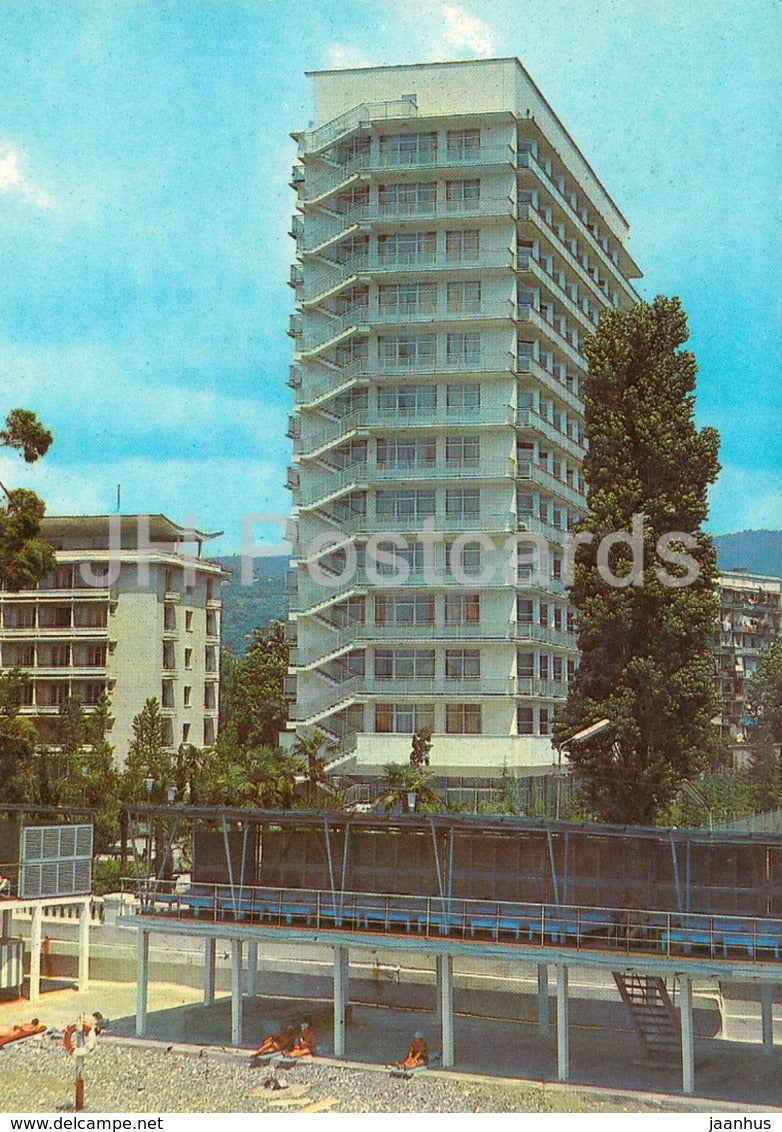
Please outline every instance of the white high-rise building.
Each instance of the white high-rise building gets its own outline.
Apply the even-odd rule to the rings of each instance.
[[[627,222],[518,60],[508,59],[315,72],[316,122],[297,136],[300,154],[292,172],[299,202],[292,229],[298,257],[290,278],[297,297],[290,328],[296,354],[290,377],[295,403],[289,430],[295,448],[287,486],[293,491],[295,548],[290,579],[292,727],[320,729],[362,766],[406,760],[412,732],[425,727],[433,732],[432,765],[442,769],[550,766],[552,717],[577,663],[575,628],[563,581],[562,538],[584,511],[583,344],[607,306],[627,307],[638,299],[629,281],[641,275],[627,250]],[[529,564],[530,546],[522,546],[520,564],[507,542],[525,531],[548,541],[549,561]]]

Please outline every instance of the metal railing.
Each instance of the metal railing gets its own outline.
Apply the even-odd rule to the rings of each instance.
[[[122,893],[137,896],[136,916],[212,923],[230,923],[313,931],[334,930],[347,932],[481,943],[487,939],[503,943],[629,954],[646,953],[651,956],[720,959],[740,957],[753,963],[779,961],[782,948],[782,918],[677,912],[631,907],[606,907],[550,902],[529,902],[312,889],[286,888],[231,884],[192,884],[182,889],[176,881],[159,881],[154,878],[123,878]]]

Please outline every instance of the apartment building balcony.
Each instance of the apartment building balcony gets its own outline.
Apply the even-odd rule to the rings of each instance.
[[[3,626],[2,630],[2,637],[14,640],[39,637],[44,640],[53,640],[86,639],[99,641],[108,640],[109,636],[109,626]]]
[[[436,273],[447,271],[455,279],[460,271],[467,271],[471,274],[513,268],[513,257],[510,249],[458,256],[434,253],[379,255],[375,253],[364,255],[354,255],[343,262],[325,259],[330,266],[321,271],[307,273],[309,279],[302,287],[299,298],[303,306],[317,305],[334,296],[346,287],[355,285],[362,281],[367,282],[375,275],[389,276],[398,275],[404,281],[412,273]]]
[[[536,517],[519,513],[519,532],[526,531],[541,535],[551,544],[562,547],[569,532],[563,527],[558,526]]]
[[[598,311],[593,308],[592,313],[588,315],[568,292],[565,273],[549,270],[546,262],[527,253],[521,252],[517,256],[516,270],[521,275],[528,276],[533,279],[552,296],[553,300],[560,303],[569,316],[577,321],[582,329],[588,334],[593,334],[599,325]]]
[[[532,409],[518,409],[516,427],[519,432],[525,434],[541,434],[554,446],[558,448],[580,463],[585,455],[585,446],[560,430],[551,422]]]
[[[607,306],[613,306],[611,295],[607,286],[601,286],[595,276],[595,270],[574,253],[571,246],[549,220],[530,203],[520,203],[518,209],[517,221],[520,233],[527,238],[539,237],[542,246],[546,247],[552,255],[557,255],[563,260],[582,286],[586,288],[602,309]]]
[[[516,360],[510,351],[499,353],[479,352],[445,353],[441,351],[436,356],[398,359],[362,357],[347,365],[332,369],[316,380],[309,371],[296,399],[297,408],[314,409],[327,402],[359,381],[368,378],[398,378],[401,374],[450,376],[456,374],[508,375],[516,370]]]
[[[465,200],[440,200],[408,204],[403,203],[386,206],[358,205],[344,213],[330,213],[319,219],[311,211],[306,214],[304,226],[297,225],[297,251],[304,255],[318,255],[330,244],[358,230],[368,230],[379,226],[390,229],[398,227],[404,230],[412,223],[431,222],[436,226],[439,221],[473,218],[485,223],[498,219],[512,219],[513,198],[507,195]]]
[[[315,475],[307,477],[298,500],[298,506],[302,509],[316,508],[347,491],[365,489],[374,484],[436,483],[444,481],[461,483],[468,479],[470,483],[501,480],[515,477],[515,462],[507,457],[494,460],[482,460],[479,465],[467,467],[462,463],[445,461],[441,463],[382,466],[372,463],[356,463],[338,472],[329,473],[322,469],[315,482]]]
[[[328,527],[343,534],[377,534],[391,530],[400,534],[411,534],[429,529],[439,533],[461,533],[482,530],[489,534],[516,531],[516,516],[509,511],[499,513],[495,512],[461,516],[447,515],[443,513],[414,515],[397,518],[357,515],[337,516],[318,509],[315,514]]]
[[[375,121],[387,122],[396,119],[408,119],[417,117],[417,100],[414,97],[361,103],[319,127],[296,133],[292,135],[298,144],[300,156],[313,156],[330,148],[338,141],[347,137],[359,130],[369,130]]]
[[[529,622],[515,622],[511,624],[512,636],[516,641],[524,641],[536,644],[550,645],[555,647],[574,652],[578,650],[576,633],[565,629],[556,629],[550,626],[542,626],[538,624]]]
[[[563,699],[567,697],[568,691],[568,685],[566,681],[557,681],[532,677],[517,676],[516,696],[527,698],[548,698]]]
[[[553,369],[553,363],[550,368],[534,358],[520,354],[516,361],[516,370],[518,374],[530,376],[565,405],[574,411],[582,418],[584,413],[584,403],[580,396],[563,381],[556,376]]]
[[[587,364],[584,357],[562,330],[561,325],[557,326],[553,315],[544,313],[535,307],[526,304],[518,306],[518,320],[520,332],[527,327],[532,327],[549,339],[555,344],[558,350],[583,372],[586,372]]]
[[[308,687],[306,701],[302,704],[296,704],[294,711],[299,722],[312,722],[321,713],[328,713],[341,709],[349,703],[368,699],[381,698],[397,700],[415,697],[453,697],[460,701],[483,700],[488,698],[514,696],[517,684],[513,677],[451,679],[443,677],[413,679],[401,678],[378,679],[374,677],[358,676],[336,685],[315,689]]]
[[[37,665],[28,668],[29,675],[34,678],[62,680],[78,679],[104,681],[108,678],[109,673],[107,665],[93,666],[74,664],[67,665]]]
[[[356,334],[367,336],[371,328],[371,317],[369,309],[365,304],[349,308],[343,315],[333,316],[329,324],[319,328],[309,326],[306,334],[302,333],[299,345],[299,356],[305,361],[325,350],[334,348],[339,344]]]
[[[299,197],[302,203],[313,205],[320,203],[336,192],[346,188],[351,181],[395,170],[403,171],[431,169],[445,169],[454,174],[460,170],[470,170],[508,165],[515,168],[515,156],[509,145],[486,145],[473,147],[459,152],[443,152],[439,149],[414,153],[361,154],[336,168],[315,174],[309,174],[305,167],[305,179]]]
[[[467,410],[442,406],[419,409],[408,413],[397,410],[392,414],[373,409],[358,410],[339,419],[331,421],[316,430],[309,431],[302,437],[300,427],[294,452],[297,459],[306,460],[315,459],[334,446],[362,434],[369,435],[371,431],[392,432],[396,430],[454,428],[487,429],[513,425],[516,419],[515,410],[510,406],[497,405],[475,410]]]
[[[521,461],[518,465],[518,479],[533,482],[544,489],[552,495],[568,503],[573,507],[582,511],[586,511],[586,499],[585,495],[571,487],[566,483],[542,468],[528,461]]]
[[[616,290],[622,290],[631,303],[637,302],[639,297],[632,286],[626,281],[619,264],[620,257],[625,258],[628,274],[634,271],[640,276],[637,266],[623,247],[616,243],[616,260],[605,247],[595,229],[586,224],[567,196],[563,194],[555,181],[539,163],[532,153],[519,153],[518,158],[518,170],[528,170],[531,175],[531,183],[535,184],[545,192],[564,214],[567,223],[571,225],[597,257],[614,282]],[[524,179],[523,172],[520,179]]]

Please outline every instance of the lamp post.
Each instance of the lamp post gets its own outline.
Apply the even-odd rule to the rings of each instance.
[[[417,805],[417,795],[416,791],[408,791],[406,796],[408,811],[411,813],[415,813]]]

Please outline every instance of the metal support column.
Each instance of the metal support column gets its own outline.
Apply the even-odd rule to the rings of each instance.
[[[214,1005],[215,993],[215,972],[216,950],[216,937],[206,936],[205,941],[204,974],[204,1005],[209,1006]]]
[[[568,988],[568,968],[563,964],[557,964],[557,1040],[558,1080],[565,1082],[569,1080],[570,1073],[569,1054],[569,1011]]]
[[[682,1057],[682,1087],[684,1095],[693,1095],[695,1090],[694,1035],[693,1026],[692,1003],[692,985],[691,978],[687,976],[680,976],[680,1006]]]
[[[90,940],[90,902],[88,898],[80,907],[79,922],[78,959],[78,992],[86,992],[89,987],[89,962]]]
[[[257,979],[258,949],[258,944],[257,940],[249,940],[247,943],[247,967],[246,992],[249,997],[255,997],[256,993]]]
[[[241,939],[232,939],[231,944],[231,1045],[240,1046],[242,1042],[242,957],[243,948]]]
[[[333,1014],[334,1024],[333,1044],[334,1048],[334,1055],[341,1058],[345,1056],[346,1040],[346,1010],[348,999],[348,978],[349,948],[336,945],[334,950],[333,983],[334,1010]]]
[[[136,1037],[144,1037],[146,1033],[147,1019],[148,991],[149,945],[149,931],[139,930],[137,938],[137,987],[136,1010]]]
[[[452,1068],[454,1064],[453,998],[453,973],[452,956],[443,954],[440,958],[439,971],[439,998],[441,1017],[441,1031],[442,1039],[441,1062],[443,1068]]]
[[[548,1037],[550,1032],[549,992],[548,971],[548,964],[540,962],[537,966],[538,998],[538,1017],[539,1033],[544,1037]]]
[[[765,983],[761,985],[761,1012],[763,1053],[770,1056],[773,1052],[773,984]]]
[[[32,911],[30,942],[29,993],[29,999],[31,1003],[37,1002],[40,996],[42,930],[42,920],[43,910],[42,905],[37,904]]]
[[[12,915],[10,911],[6,910],[0,912],[0,939],[7,939],[11,937],[12,923]]]
[[[441,1032],[442,1020],[442,955],[435,955],[435,977],[436,981],[435,990],[435,1026],[437,1031]]]

